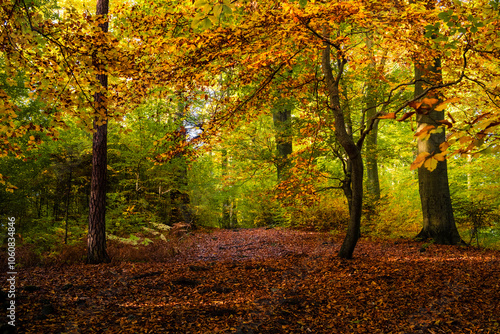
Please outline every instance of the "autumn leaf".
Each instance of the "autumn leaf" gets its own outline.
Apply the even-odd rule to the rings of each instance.
[[[87,266],[79,264],[65,264],[62,271],[59,266],[26,266],[18,279],[25,303],[19,304],[25,331],[31,333],[63,332],[69,323],[86,328],[86,332],[173,333],[189,326],[192,333],[214,333],[226,329],[235,332],[240,327],[260,333],[301,333],[305,332],[320,333],[365,333],[406,332],[417,326],[432,326],[433,330],[454,333],[478,332],[497,333],[498,325],[490,320],[495,319],[498,296],[494,290],[484,288],[497,285],[499,251],[445,246],[405,239],[379,241],[366,238],[360,241],[360,258],[348,263],[331,255],[340,247],[339,240],[330,233],[309,232],[284,229],[251,228],[238,230],[198,229],[178,238],[166,230],[168,237],[147,245],[144,237],[135,237],[135,244],[120,244],[116,239],[109,242],[122,258],[111,266]],[[163,261],[151,261],[164,247],[171,250]],[[83,244],[80,248],[66,247],[76,258],[85,248]],[[403,298],[393,292],[396,286],[413,298]],[[463,288],[474,293],[472,298],[463,298]],[[335,317],[334,330],[325,326]],[[123,305],[110,312],[110,305]],[[449,312],[451,316],[442,318],[442,311]]]
[[[430,154],[429,152],[423,152],[419,154],[413,162],[410,167],[410,170],[414,170],[422,166],[426,159]]]
[[[419,137],[417,138],[422,139],[426,137],[429,133],[431,131],[436,127],[432,125],[428,125],[426,126],[417,132],[415,133],[414,137]]]
[[[425,168],[432,172],[433,171],[437,168],[438,160],[435,159],[434,156],[432,156],[425,160],[424,165]]]
[[[400,121],[400,122],[405,120],[409,118],[415,114],[417,112],[408,112],[404,114],[403,115],[400,119],[396,120],[399,121]]]
[[[461,100],[457,97],[455,97],[450,99],[449,99],[442,102],[434,108],[434,110],[439,111],[441,111],[445,109],[447,105],[451,103],[460,101]]]
[[[444,152],[440,152],[442,153],[435,154],[434,153],[433,158],[438,161],[445,161],[446,159],[446,153]]]
[[[460,144],[463,144],[472,140],[472,137],[468,136],[462,136],[464,137],[460,137],[458,140]]]
[[[439,123],[447,126],[448,130],[449,129],[453,127],[453,125],[450,121],[446,120],[438,120],[440,121],[436,121]]]
[[[394,119],[396,118],[395,113],[388,113],[384,115],[377,117],[380,119]]]
[[[417,110],[419,109],[422,104],[421,102],[413,101],[409,103],[408,102],[408,106],[409,106],[414,109]]]
[[[448,142],[445,142],[441,143],[439,147],[441,152],[443,152],[447,150],[451,145],[450,142],[446,141]]]
[[[422,104],[425,104],[431,107],[439,102],[439,100],[434,98],[425,98],[421,100]]]

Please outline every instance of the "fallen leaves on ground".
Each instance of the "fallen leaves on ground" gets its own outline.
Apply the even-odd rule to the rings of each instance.
[[[354,260],[342,260],[336,256],[341,243],[327,234],[274,229],[247,229],[193,234],[187,248],[167,262],[155,263],[118,262],[100,265],[70,265],[23,269],[19,271],[18,324],[25,333],[500,333],[500,252],[461,247],[432,245],[423,250],[421,243],[410,241],[373,241],[361,239],[357,247]]]

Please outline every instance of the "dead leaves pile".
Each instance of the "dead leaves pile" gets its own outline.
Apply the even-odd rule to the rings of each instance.
[[[220,231],[192,235],[189,249],[184,249],[169,262],[155,263],[134,263],[126,262],[104,265],[77,265],[41,268],[27,268],[20,271],[18,302],[20,332],[31,333],[500,333],[500,253],[448,246],[430,246],[423,253],[419,243],[408,241],[360,241],[353,261],[341,260],[336,256],[340,243],[327,234],[282,230],[250,229],[234,231]]]

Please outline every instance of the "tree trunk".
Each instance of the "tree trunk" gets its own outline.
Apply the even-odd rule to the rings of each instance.
[[[348,95],[349,87],[345,86],[347,82],[343,81],[338,82],[345,85],[340,89],[343,95],[339,102],[340,110],[342,110],[343,116],[345,122],[345,126],[346,132],[351,139],[353,139],[353,129],[352,114],[349,102],[349,97]],[[342,182],[341,187],[345,196],[347,200],[349,213],[352,207],[352,163],[348,155],[344,161],[344,166],[343,164],[345,178]]]
[[[377,201],[380,199],[380,186],[378,168],[378,149],[377,144],[379,120],[377,118],[373,124],[372,130],[366,135],[366,160],[367,180],[367,184],[366,188],[368,197],[369,204],[373,205]],[[377,86],[373,83],[372,74],[375,74],[377,70],[377,65],[373,54],[371,52],[372,60],[369,66],[370,74],[367,85],[366,92],[366,121],[369,122],[377,114]],[[373,45],[372,36],[368,34],[366,42],[367,47],[371,50]],[[383,69],[385,62],[385,55],[380,65]]]
[[[87,254],[87,263],[96,264],[110,261],[109,257],[106,250],[106,239],[105,228],[107,167],[107,113],[105,101],[105,97],[100,93],[96,93],[94,97],[96,109],[100,115],[95,118],[94,125],[92,163],[91,189],[89,205],[88,253]],[[97,0],[96,15],[108,15],[109,0]],[[107,90],[108,85],[108,79],[106,74],[99,74],[97,77],[101,85]],[[108,22],[100,25],[103,32],[108,32]],[[98,60],[94,58],[94,65],[99,67],[103,65]]]
[[[377,146],[378,128],[378,120],[376,120],[371,131],[366,137],[366,159],[367,181],[367,193],[369,201],[374,202],[380,200],[380,188],[378,168],[378,150]],[[367,93],[367,99],[366,106],[367,108],[366,119],[369,120],[374,117],[377,111],[376,108],[376,98],[373,84],[368,84]]]
[[[69,223],[68,218],[69,220],[69,209],[70,205],[71,189],[72,174],[72,170],[70,169],[67,185],[66,197],[65,216],[65,234],[64,243],[67,244]]]
[[[235,212],[235,205],[233,197],[230,193],[229,195],[225,195],[222,205],[222,217],[220,226],[225,229],[234,228],[237,224],[237,218]],[[222,159],[221,172],[223,180],[227,176],[228,170],[229,159],[228,158],[227,150],[223,148],[222,153]]]
[[[188,180],[188,172],[186,159],[180,152],[176,157],[176,166],[174,166],[174,180],[176,189],[170,192],[170,199],[173,206],[170,219],[173,224],[181,222],[188,224],[194,223],[194,215],[190,207],[190,198],[187,192]],[[187,140],[187,130],[183,124],[183,120],[185,116],[185,105],[182,100],[182,95],[180,92],[177,98],[179,98],[176,117],[176,121],[180,122],[178,129],[176,130],[177,134],[176,137],[179,142],[183,142]]]
[[[418,169],[419,190],[422,207],[423,221],[423,228],[416,237],[422,239],[432,239],[439,244],[458,244],[462,242],[455,224],[448,181],[447,166],[447,160],[439,161],[435,170],[430,171],[423,166]],[[425,66],[416,63],[415,70],[415,96],[422,94],[425,88],[424,81],[434,85],[442,82],[441,67],[440,59],[435,59],[433,65]],[[444,129],[437,133],[432,133],[428,139],[418,139],[418,145],[417,154],[427,152],[432,155],[442,152],[439,147],[445,140],[445,134]],[[437,127],[440,125],[439,121],[444,119],[444,111],[437,111],[430,105],[430,110],[426,112],[417,113],[417,121],[418,125],[417,132],[430,125]],[[439,99],[438,93],[432,90],[424,97],[428,99]],[[435,107],[438,103],[433,104]]]
[[[292,153],[293,149],[292,145],[291,126],[291,108],[285,108],[273,112],[273,120],[275,131],[276,149],[277,153],[276,162],[278,182],[284,180],[289,166],[288,156]]]
[[[330,63],[330,47],[326,42],[322,57],[322,68],[325,78],[328,91],[330,107],[335,120],[335,135],[337,139],[346,152],[351,162],[351,178],[352,182],[351,187],[352,190],[350,212],[350,219],[346,236],[340,250],[339,257],[349,259],[351,258],[360,235],[360,225],[362,210],[363,188],[363,162],[360,150],[346,130],[346,125],[343,112],[340,104],[339,89],[339,81],[347,60],[342,58],[338,62],[338,76],[334,79],[332,67]]]
[[[106,176],[107,168],[107,124],[98,126],[94,120],[93,149],[91,186],[89,210],[88,250],[87,262],[93,264],[105,262],[110,262],[106,250],[105,221],[106,205],[106,184],[107,180]]]

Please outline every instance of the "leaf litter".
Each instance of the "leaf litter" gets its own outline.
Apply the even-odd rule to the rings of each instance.
[[[210,233],[193,233],[179,252],[168,261],[147,263],[115,261],[110,264],[92,265],[80,264],[26,268],[19,270],[18,294],[16,298],[19,332],[24,333],[500,333],[500,252],[452,246],[432,245],[423,249],[422,243],[402,239],[397,241],[360,239],[352,261],[336,257],[342,241],[327,233],[258,228],[235,230],[217,230]]]

